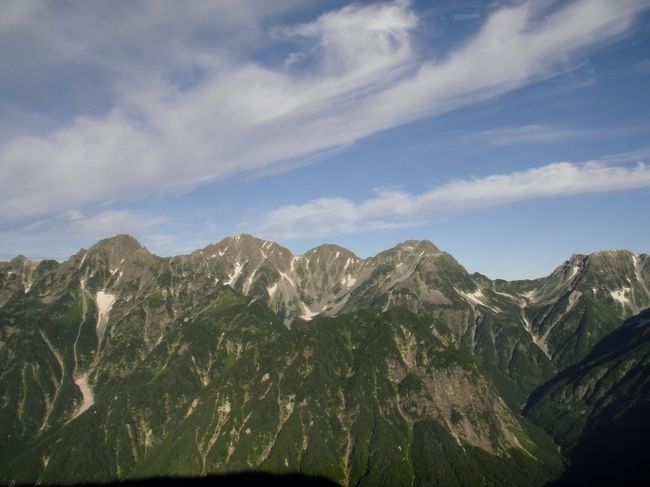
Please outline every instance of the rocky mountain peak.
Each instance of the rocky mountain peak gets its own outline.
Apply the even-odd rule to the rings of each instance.
[[[227,237],[217,243],[209,245],[201,250],[194,253],[213,258],[228,256],[241,260],[257,260],[261,257],[266,258],[271,254],[278,254],[285,257],[291,257],[292,255],[290,251],[274,242],[258,238],[251,235],[242,233],[238,235]]]
[[[112,237],[101,240],[90,248],[88,252],[103,252],[118,255],[124,257],[143,251],[148,252],[145,247],[142,246],[138,240],[131,236],[126,234],[119,234]]]
[[[110,276],[118,276],[122,273],[133,275],[147,272],[148,267],[160,258],[153,255],[132,236],[124,234],[119,235],[101,240],[88,250],[82,249],[63,264],[62,272],[66,272],[71,269],[79,269],[82,273],[92,276],[105,276],[105,279],[97,277],[97,282],[102,281],[102,285],[107,284]]]
[[[13,267],[18,266],[22,267],[26,265],[32,265],[36,263],[23,255],[19,255],[15,257],[8,263]]]
[[[611,250],[597,251],[590,254],[574,254],[554,271],[551,276],[566,279],[572,279],[579,275],[610,273],[610,276],[634,274],[634,268],[637,267],[640,261],[639,257],[627,250],[613,249]]]
[[[570,258],[557,268],[552,274],[552,276],[565,280],[570,280],[574,278],[579,274],[585,271],[589,265],[590,256],[582,254],[573,254]]]
[[[408,240],[401,243],[395,247],[403,251],[422,252],[429,254],[436,254],[441,252],[431,241],[427,240]]]
[[[601,265],[608,266],[615,265],[619,265],[622,263],[629,263],[633,261],[635,257],[633,253],[627,250],[619,249],[613,249],[609,250],[597,251],[590,255],[591,264],[596,266]]]
[[[315,258],[317,259],[321,258],[325,261],[342,259],[345,260],[349,259],[358,260],[359,258],[352,252],[344,248],[334,244],[323,244],[305,252],[303,257],[311,259]]]
[[[378,255],[390,255],[397,259],[407,258],[413,256],[413,257],[436,256],[443,253],[431,242],[427,240],[407,240],[384,252]]]

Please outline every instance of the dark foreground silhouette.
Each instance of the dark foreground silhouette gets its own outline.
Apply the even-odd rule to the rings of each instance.
[[[211,486],[221,487],[238,486],[277,486],[290,487],[305,486],[328,487],[340,487],[337,483],[323,477],[298,474],[277,474],[250,472],[233,474],[211,475],[203,477],[161,477],[139,480],[131,480],[102,484],[82,483],[75,486],[83,486],[100,485],[106,487],[130,487],[171,485],[178,486],[185,485],[206,487]]]

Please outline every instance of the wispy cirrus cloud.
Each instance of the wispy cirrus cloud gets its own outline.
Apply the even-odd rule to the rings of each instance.
[[[458,13],[453,15],[452,17],[454,20],[461,21],[472,21],[480,18],[481,14],[478,12],[468,12],[464,13]]]
[[[299,205],[290,205],[268,212],[257,224],[253,222],[248,223],[256,232],[274,238],[291,238],[320,237],[365,232],[373,230],[425,225],[435,219],[458,213],[534,199],[563,197],[591,193],[618,191],[626,189],[650,188],[650,166],[640,162],[636,166],[613,165],[597,160],[582,163],[558,162],[527,170],[479,178],[455,180],[419,194],[396,189],[379,189],[374,197],[358,202],[336,197],[315,199]],[[611,159],[623,163],[624,154]]]
[[[534,144],[583,139],[613,139],[650,133],[650,124],[646,123],[625,125],[581,127],[546,124],[531,124],[519,126],[501,126],[483,130],[442,132],[429,143],[435,146],[452,146],[456,151],[471,152],[480,152],[491,149],[523,144]]]
[[[54,14],[48,3],[32,2],[29,8],[16,9],[0,27],[0,38],[17,41],[25,30],[41,28],[46,39],[55,39],[48,47],[28,45],[46,52],[55,64],[77,57],[107,74],[108,109],[72,116],[64,126],[14,135],[0,142],[0,211],[3,221],[18,221],[112,199],[126,200],[166,191],[183,191],[203,183],[242,172],[267,171],[276,165],[349,144],[382,130],[493,97],[564,70],[582,52],[624,34],[649,2],[638,0],[582,0],[564,5],[548,14],[531,2],[500,9],[487,18],[475,35],[458,48],[437,59],[420,59],[413,45],[418,20],[408,1],[398,0],[386,3],[348,6],[299,25],[280,25],[266,38],[250,2],[194,3],[181,9],[170,3],[150,2],[136,3],[150,18],[102,6],[70,10],[70,16]],[[221,18],[220,13],[237,13],[234,23],[215,22],[216,32],[254,31],[250,38],[234,37],[245,47],[235,55],[199,40],[212,34],[205,20]],[[248,53],[263,44],[259,41],[291,43],[297,48],[275,65],[254,60]],[[79,37],[78,25],[100,25],[88,40]],[[171,31],[168,40],[163,34],[176,24],[186,25],[193,35]],[[123,27],[120,18],[148,18],[139,29],[132,22]],[[129,47],[127,55],[109,48],[113,42]]]

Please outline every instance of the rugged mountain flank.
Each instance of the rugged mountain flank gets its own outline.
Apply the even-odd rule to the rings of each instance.
[[[573,257],[547,277],[535,280],[507,282],[469,273],[451,256],[426,241],[409,241],[365,260],[336,245],[323,245],[297,256],[278,244],[246,235],[230,237],[188,255],[157,258],[130,236],[121,235],[102,241],[62,262],[33,262],[21,257],[0,265],[0,427],[0,481],[34,483],[98,481],[166,475],[199,475],[255,469],[272,472],[299,472],[324,476],[346,485],[474,485],[480,483],[507,485],[539,485],[561,474],[563,461],[550,437],[519,412],[530,396],[544,382],[562,388],[564,375],[553,377],[560,370],[585,372],[604,337],[621,336],[612,360],[633,363],[627,354],[646,338],[621,321],[650,306],[650,263],[647,256],[615,251]],[[565,449],[590,428],[592,415],[572,417],[564,431],[561,412],[539,390],[527,404],[528,415],[550,432]],[[618,408],[619,391],[601,385],[601,394]],[[630,388],[634,396],[647,397],[647,390]]]

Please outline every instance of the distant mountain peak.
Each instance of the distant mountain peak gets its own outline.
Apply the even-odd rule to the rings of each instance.
[[[244,257],[248,254],[256,254],[260,252],[264,255],[275,252],[292,256],[291,252],[286,248],[272,241],[259,238],[249,234],[242,233],[237,235],[225,237],[220,241],[209,245],[200,250],[193,252],[199,254],[222,257],[227,253],[231,255],[236,254],[240,257]]]
[[[91,247],[90,251],[97,250],[109,249],[122,252],[136,251],[144,248],[137,239],[130,235],[126,234],[117,234],[115,236],[101,240]]]
[[[319,255],[323,255],[327,256],[332,255],[339,257],[358,259],[358,258],[354,253],[347,249],[338,245],[334,244],[325,243],[311,249],[305,252],[303,256]]]
[[[395,247],[404,250],[416,250],[435,253],[440,253],[440,249],[434,245],[431,241],[427,240],[406,240]]]
[[[34,264],[35,262],[25,256],[21,254],[13,258],[10,262],[11,265],[19,265]]]
[[[121,268],[125,263],[138,261],[143,259],[147,260],[156,258],[140,242],[130,235],[124,234],[119,234],[112,237],[100,240],[87,251],[83,249],[73,257],[72,265],[81,268],[84,264],[101,265],[107,265],[109,269],[113,269]]]

